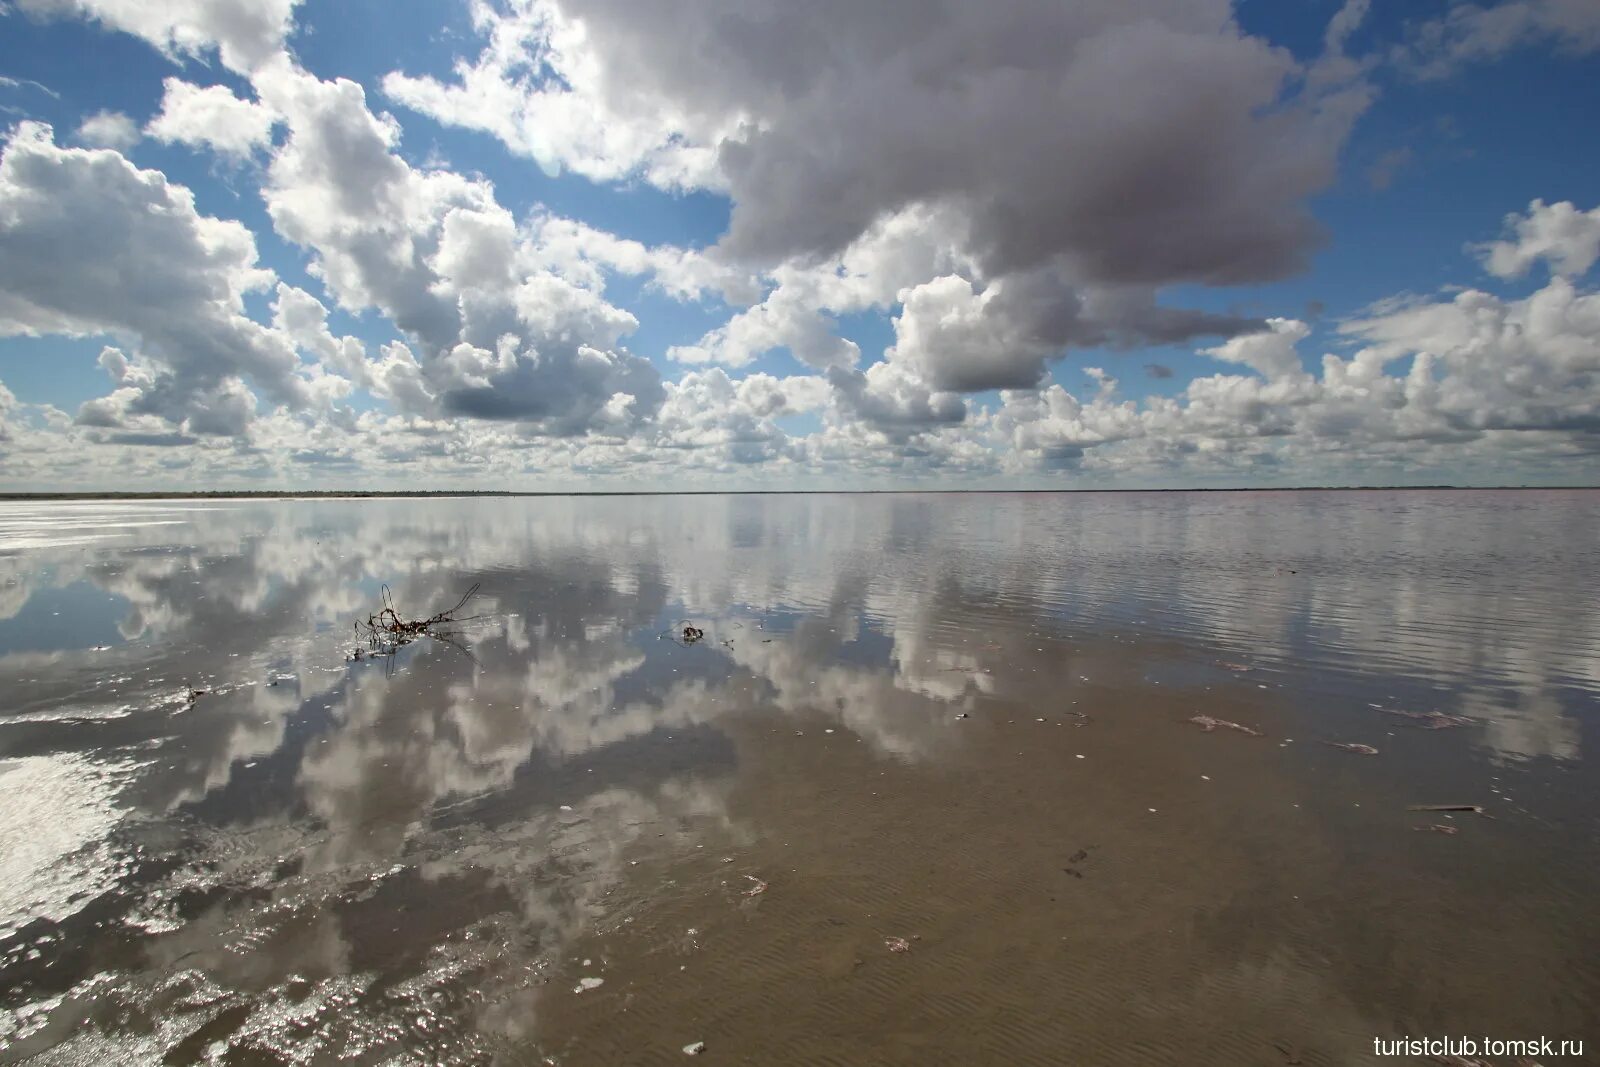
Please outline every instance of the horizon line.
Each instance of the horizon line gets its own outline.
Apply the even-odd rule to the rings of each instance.
[[[980,488],[818,489],[552,490],[201,490],[173,491],[0,491],[0,502],[46,500],[265,499],[340,499],[515,497],[605,497],[759,495],[1002,495],[1187,493],[1447,491],[1600,491],[1600,485],[1471,485],[1431,484],[1423,485],[1346,485],[1247,487],[1089,488],[984,489]]]

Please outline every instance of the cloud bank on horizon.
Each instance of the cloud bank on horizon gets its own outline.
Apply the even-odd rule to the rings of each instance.
[[[1399,25],[1350,0],[1275,40],[1228,0],[1004,0],[993,2],[715,0],[671,10],[633,0],[471,0],[462,33],[415,31],[430,59],[409,70],[383,53],[345,73],[325,56],[361,50],[360,36],[309,53],[338,31],[300,0],[11,0],[0,12],[11,46],[0,72],[0,488],[811,488],[1593,481],[1600,472],[1600,206],[1573,199],[1561,144],[1528,165],[1473,178],[1492,147],[1467,144],[1440,98],[1466,69],[1515,81],[1517,56],[1592,76],[1600,51],[1600,5],[1549,0],[1445,4]],[[1345,262],[1393,258],[1391,219],[1420,197],[1469,229],[1416,231],[1451,254],[1388,291]],[[22,61],[28,34],[63,50],[134,41],[154,59],[142,88],[95,84],[68,53]]]

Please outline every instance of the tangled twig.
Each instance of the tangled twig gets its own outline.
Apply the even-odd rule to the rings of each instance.
[[[424,635],[448,641],[455,635],[444,628],[456,623],[470,621],[478,616],[462,618],[457,615],[478,593],[479,584],[474,583],[453,606],[423,619],[407,619],[401,616],[395,605],[392,594],[387,585],[381,587],[382,607],[363,621],[356,621],[355,628],[359,638],[364,638],[374,650],[389,650],[408,643]]]

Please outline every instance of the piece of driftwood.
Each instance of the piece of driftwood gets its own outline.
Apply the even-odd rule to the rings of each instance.
[[[1226,728],[1253,736],[1262,736],[1261,732],[1241,724],[1201,714],[1190,717],[1187,721],[1200,725],[1205,732],[1211,732],[1219,728]]]

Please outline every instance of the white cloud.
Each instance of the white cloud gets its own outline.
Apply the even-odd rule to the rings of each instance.
[[[996,422],[1013,464],[1119,472],[1182,467],[1199,470],[1264,460],[1282,461],[1301,478],[1318,463],[1345,463],[1359,481],[1363,463],[1384,458],[1441,466],[1498,455],[1502,462],[1526,446],[1542,457],[1593,455],[1600,430],[1600,395],[1591,386],[1600,370],[1600,293],[1582,292],[1559,276],[1525,299],[1509,300],[1469,289],[1448,300],[1415,302],[1342,323],[1341,332],[1364,345],[1353,356],[1323,355],[1320,378],[1304,371],[1296,346],[1310,333],[1304,323],[1276,318],[1262,334],[1239,337],[1207,354],[1256,369],[1259,376],[1219,375],[1195,378],[1177,398],[1152,398],[1140,404],[1118,399],[1103,377],[1097,395],[1085,402],[1059,386],[1007,395]],[[1406,359],[1411,365],[1401,374],[1388,369]]]
[[[727,323],[706,333],[697,343],[669,348],[668,357],[686,363],[720,363],[737,368],[774,349],[787,347],[801,362],[818,369],[854,367],[861,356],[857,345],[836,335],[836,324],[827,313],[844,314],[870,309],[887,310],[902,289],[924,281],[932,270],[976,269],[957,249],[961,220],[946,213],[915,206],[880,221],[834,261],[811,265],[787,263],[768,273],[774,285],[761,301],[733,316]]]
[[[616,68],[593,52],[583,26],[555,5],[537,0],[515,0],[503,10],[484,0],[472,0],[474,23],[489,39],[476,64],[458,63],[456,84],[392,73],[384,81],[385,93],[398,102],[447,123],[490,133],[552,174],[565,167],[594,180],[617,180],[642,169],[654,183],[671,188],[716,186],[716,143],[721,136],[734,134],[739,116],[701,115],[660,98],[629,97],[630,107],[609,107],[611,96],[630,92],[616,75]],[[566,87],[560,90],[531,84],[545,69],[558,72]],[[680,137],[687,130],[697,136]]]
[[[1545,260],[1553,273],[1565,276],[1578,276],[1587,272],[1600,256],[1600,207],[1587,212],[1579,211],[1570,201],[1548,205],[1537,199],[1532,202],[1526,215],[1510,215],[1506,221],[1507,230],[1514,232],[1514,239],[1492,242],[1478,248],[1486,269],[1497,277],[1510,279],[1522,276],[1536,261]]]
[[[764,302],[737,314],[725,324],[707,333],[694,345],[674,346],[667,351],[669,358],[686,363],[720,363],[732,367],[745,366],[759,356],[779,347],[787,347],[798,360],[812,368],[853,367],[861,354],[855,343],[835,335],[836,324],[793,290],[780,288]]]
[[[858,421],[887,438],[903,441],[933,428],[961,423],[967,416],[967,407],[960,396],[931,386],[898,362],[888,361],[872,365],[864,372],[834,369],[828,377],[834,389],[836,407],[845,422]]]
[[[1600,372],[1600,293],[1579,291],[1570,280],[1558,277],[1525,299],[1507,300],[1476,290],[1463,291],[1447,302],[1429,303],[1343,324],[1342,331],[1369,344],[1375,357],[1387,362],[1415,354],[1404,411],[1426,413],[1440,430],[1485,431],[1569,430],[1590,435],[1600,428],[1600,392],[1593,388],[1594,375]]]
[[[751,304],[760,300],[761,286],[749,273],[719,262],[699,251],[666,245],[650,246],[595,228],[576,220],[537,211],[525,224],[525,242],[518,252],[525,267],[550,270],[588,288],[604,288],[606,272],[648,277],[653,287],[678,300],[694,300],[714,295],[731,304]]]
[[[1040,0],[1007,0],[999,7],[837,3],[802,16],[776,0],[721,0],[671,12],[622,0],[475,0],[472,12],[486,43],[475,60],[459,62],[451,79],[393,73],[383,83],[389,98],[441,121],[490,133],[552,172],[565,167],[599,182],[642,178],[660,186],[726,189],[733,201],[731,225],[712,256],[764,274],[765,298],[667,355],[680,363],[742,366],[780,347],[814,369],[853,368],[862,355],[837,329],[835,316],[894,304],[901,292],[959,277],[984,298],[982,315],[970,308],[964,341],[978,345],[986,328],[1007,351],[986,351],[984,372],[964,373],[962,356],[926,355],[941,388],[1037,382],[1047,360],[1072,344],[1133,344],[1235,334],[1260,323],[1159,307],[1155,289],[1170,282],[1228,283],[1276,278],[1299,269],[1320,238],[1304,201],[1333,177],[1336,156],[1350,126],[1372,98],[1359,64],[1342,59],[1343,44],[1366,10],[1349,2],[1328,29],[1327,55],[1307,67],[1236,26],[1227,0],[1164,0],[1066,5]]]
[[[536,238],[518,229],[488,182],[447,171],[414,169],[394,151],[401,133],[392,118],[369,112],[361,86],[345,80],[322,81],[282,61],[257,72],[254,83],[261,100],[283,118],[288,134],[268,163],[264,195],[277,232],[314,254],[312,267],[342,306],[352,311],[378,308],[414,340],[402,360],[394,348],[381,377],[415,405],[432,396],[438,413],[519,421],[529,431],[560,435],[624,431],[652,415],[665,395],[654,365],[617,347],[638,324],[633,315],[606,302],[598,287],[602,279],[584,272],[576,281],[532,264],[543,255]]]
[[[780,380],[764,375],[752,375],[740,381],[732,380],[720,367],[686,374],[680,382],[667,384],[667,397],[657,417],[655,444],[658,448],[711,452],[714,461],[741,464],[770,462],[780,457],[799,455],[784,432],[772,422],[773,417],[795,411],[790,399],[805,395],[805,388],[786,389],[786,383],[797,379]],[[815,391],[801,403],[816,401]]]
[[[964,250],[967,223],[956,212],[917,205],[879,221],[836,259],[815,264],[788,262],[765,274],[774,284],[763,301],[738,313],[693,344],[669,348],[668,357],[683,362],[743,366],[766,352],[785,346],[803,363],[820,370],[855,367],[861,355],[857,345],[836,335],[833,316],[905,305],[896,323],[900,361],[939,390],[969,391],[1037,383],[1048,361],[1064,354],[1069,345],[1133,346],[1141,343],[1182,341],[1201,334],[1228,335],[1260,326],[1254,320],[1160,307],[1150,286],[1090,286],[1054,267],[1007,274],[984,284],[979,264]]]
[[[887,355],[890,362],[902,364],[935,389],[964,392],[991,389],[1016,389],[1036,386],[1044,373],[1046,361],[1066,338],[1054,343],[1046,336],[1027,330],[1020,316],[1004,314],[1008,284],[1003,278],[980,292],[965,278],[948,274],[902,293],[903,311],[895,321],[896,342]]]
[[[201,57],[215,48],[226,67],[246,73],[279,51],[289,30],[293,11],[299,0],[84,0],[12,0],[17,8],[26,14],[48,17],[77,17],[98,21],[106,27],[138,36],[173,57]]]
[[[147,475],[165,462],[241,477],[350,471],[353,478],[632,480],[826,477],[830,484],[1079,471],[1085,478],[1158,471],[1177,477],[1444,461],[1533,463],[1596,454],[1597,296],[1579,283],[1600,256],[1600,211],[1534,201],[1499,240],[1474,248],[1491,275],[1512,280],[1545,262],[1552,279],[1523,300],[1482,292],[1386,302],[1340,324],[1345,348],[1310,362],[1308,324],[1162,306],[1166,285],[1274,279],[1299,268],[1319,238],[1305,201],[1327,182],[1348,129],[1370,99],[1368,60],[1345,55],[1370,4],[1348,0],[1327,27],[1322,55],[1303,62],[1240,29],[1226,0],[1002,1],[1000,9],[826,3],[821,13],[761,0],[719,0],[671,13],[627,0],[474,0],[485,46],[447,79],[390,75],[388,100],[501,138],[515,153],[598,180],[728,192],[731,229],[710,249],[645,244],[534,205],[524,212],[484,177],[401,153],[402,127],[353,81],[312,76],[286,51],[294,1],[19,0],[29,14],[75,14],[141,36],[177,59],[220,57],[255,94],[170,77],[147,136],[263,164],[231,177],[256,180],[276,234],[303,252],[319,285],[292,286],[258,264],[255,237],[241,224],[200,214],[189,191],[111,151],[59,147],[46,127],[22,125],[0,159],[0,333],[103,335],[110,393],[69,416],[0,396],[8,465],[59,472],[42,441],[98,442]],[[1409,55],[1457,63],[1543,36],[1587,48],[1588,4],[1512,0],[1492,8],[1459,7],[1418,31]],[[1197,352],[1226,364],[1171,396],[1119,397],[1111,353],[1078,389],[1071,350],[1183,343],[1216,336]],[[689,367],[675,383],[626,346],[641,323],[608,289],[620,277],[724,313],[699,338],[664,353]],[[110,112],[87,120],[78,140],[127,149],[141,134],[129,117]],[[892,322],[893,344],[864,354],[838,324],[867,311]],[[400,340],[342,335],[329,322],[331,308],[396,327]],[[809,368],[794,377],[730,373],[782,348]],[[344,406],[354,389],[367,390],[379,411]]]
[[[176,78],[169,78],[165,80],[162,110],[145,128],[146,135],[167,143],[180,143],[194,147],[207,147],[221,155],[237,160],[248,158],[255,150],[270,144],[275,119],[270,110],[257,103],[242,100],[226,87],[219,85],[200,87]]]
[[[110,110],[102,110],[90,114],[81,121],[74,138],[78,143],[95,148],[109,148],[120,152],[126,151],[139,142],[141,135],[138,126],[131,117],[121,112]]]
[[[1267,321],[1268,331],[1237,336],[1216,347],[1203,349],[1202,353],[1222,361],[1242,364],[1255,370],[1270,382],[1301,377],[1305,373],[1296,346],[1310,334],[1310,329],[1305,323],[1293,320],[1275,318]]]
[[[335,337],[327,324],[327,310],[315,296],[296,287],[279,282],[273,307],[273,327],[300,348],[315,355],[319,362],[360,384],[366,385],[371,369],[362,343],[355,336]]]
[[[24,122],[5,145],[0,166],[0,335],[58,333],[77,335],[109,334],[137,342],[143,355],[115,372],[119,400],[90,412],[103,424],[126,415],[151,415],[207,433],[235,432],[249,417],[239,376],[246,376],[274,402],[300,406],[309,400],[292,343],[244,314],[244,295],[271,285],[274,275],[258,266],[255,239],[242,224],[198,214],[191,192],[154,171],[138,169],[115,151],[57,147],[48,126]]]

